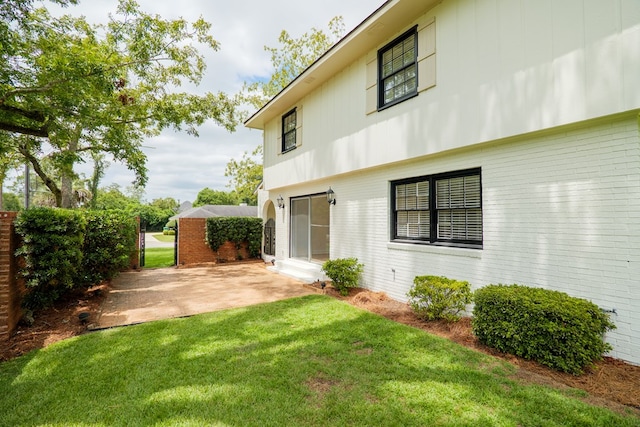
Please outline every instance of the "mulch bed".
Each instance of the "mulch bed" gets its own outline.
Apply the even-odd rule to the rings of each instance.
[[[100,308],[109,291],[109,283],[104,283],[100,285],[85,289],[77,289],[67,294],[51,307],[37,312],[33,314],[33,323],[29,324],[23,319],[8,340],[0,340],[0,362],[11,359],[61,340],[86,333],[97,319]],[[88,313],[88,318],[81,320],[80,313]]]

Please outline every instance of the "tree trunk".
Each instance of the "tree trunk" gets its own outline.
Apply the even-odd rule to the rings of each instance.
[[[79,125],[76,124],[74,133],[70,139],[66,152],[71,154],[66,157],[68,163],[65,163],[60,170],[61,174],[61,192],[62,194],[60,207],[70,209],[75,207],[75,203],[73,189],[74,172],[73,170],[74,162],[70,160],[74,158],[78,150],[78,144],[82,129]]]
[[[60,188],[61,192],[61,202],[59,206],[60,207],[69,209],[74,207],[73,192],[73,178],[68,170],[63,170],[61,177],[61,184]]]
[[[60,207],[62,203],[62,196],[61,191],[53,180],[46,175],[41,166],[37,158],[29,151],[25,145],[18,147],[19,151],[31,164],[34,170],[54,196],[56,202],[56,206]]]

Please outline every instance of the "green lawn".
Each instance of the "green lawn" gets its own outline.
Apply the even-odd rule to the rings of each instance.
[[[167,248],[145,248],[145,263],[144,268],[150,268],[169,267],[174,265],[174,247],[169,247]]]
[[[410,327],[393,322],[329,297],[316,295],[273,303],[98,332],[66,340],[0,365],[0,426],[177,426],[580,426],[639,426],[640,419],[620,416],[577,400],[584,392],[556,390],[540,386],[523,385],[508,376],[515,368],[506,363]]]
[[[152,236],[158,240],[162,242],[175,242],[175,235],[164,235],[164,234],[160,232],[161,233],[153,233]]]

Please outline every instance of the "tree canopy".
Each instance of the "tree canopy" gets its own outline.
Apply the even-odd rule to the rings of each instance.
[[[344,22],[342,16],[335,16],[328,24],[328,34],[324,30],[313,27],[310,31],[303,34],[298,38],[293,38],[286,30],[282,30],[278,40],[279,46],[274,47],[264,46],[264,50],[270,53],[273,71],[269,81],[258,81],[244,84],[242,94],[243,101],[259,109],[275,96],[307,68],[327,51],[341,38],[345,31]]]
[[[278,40],[280,45],[276,47],[263,46],[265,50],[270,53],[273,70],[270,80],[265,82],[261,81],[250,83],[245,82],[240,98],[254,108],[260,108],[276,95],[337,42],[344,32],[344,25],[342,17],[336,15],[328,24],[328,34],[321,29],[313,28],[296,39],[291,37],[286,30],[282,31]],[[229,186],[238,196],[240,200],[251,205],[257,204],[257,197],[255,191],[263,178],[263,167],[262,162],[263,148],[260,144],[251,154],[244,152],[240,160],[233,159],[226,165],[225,176],[230,177]]]
[[[193,207],[208,205],[234,205],[238,204],[238,198],[236,194],[232,192],[227,192],[219,190],[214,190],[207,187],[199,192],[196,199],[193,203]]]
[[[20,153],[32,166],[55,197],[57,206],[68,206],[75,164],[91,154],[107,153],[134,172],[136,184],[143,186],[147,181],[146,157],[142,149],[144,139],[158,134],[165,129],[183,130],[197,137],[197,127],[210,119],[229,130],[236,127],[236,103],[223,93],[208,93],[201,95],[178,91],[184,83],[199,84],[205,72],[205,61],[201,51],[207,49],[218,50],[218,44],[209,33],[210,24],[201,19],[191,23],[182,19],[168,20],[142,12],[135,0],[120,0],[117,10],[105,25],[88,23],[85,18],[68,15],[54,17],[44,8],[32,9],[30,5],[16,10],[3,6],[0,13],[9,14],[17,24],[0,26],[0,40],[6,43],[0,55],[0,132],[10,134],[9,149]],[[40,163],[44,157],[50,158],[61,177],[60,182],[46,174]],[[68,4],[76,1],[58,0],[57,3]]]
[[[250,205],[257,205],[257,199],[256,190],[262,179],[263,170],[262,161],[263,147],[259,144],[250,155],[246,151],[243,156],[239,161],[233,159],[226,165],[225,176],[230,177],[230,181],[228,187],[232,188],[239,200]]]

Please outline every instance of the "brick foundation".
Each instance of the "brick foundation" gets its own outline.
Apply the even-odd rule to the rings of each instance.
[[[14,253],[17,248],[18,241],[18,237],[15,233],[14,222],[18,212],[0,212],[0,339],[4,339],[8,338],[15,328],[22,314],[21,307],[21,299],[23,292],[23,286],[16,278],[18,268],[17,265],[17,260]]]
[[[212,250],[205,242],[206,219],[202,218],[180,218],[178,225],[178,255],[177,266],[182,266],[196,264],[207,264],[237,261],[240,254],[240,259],[244,260],[248,259],[248,253],[247,244],[243,243],[240,251],[236,248],[235,244],[231,242],[227,242],[220,247],[217,252]]]

